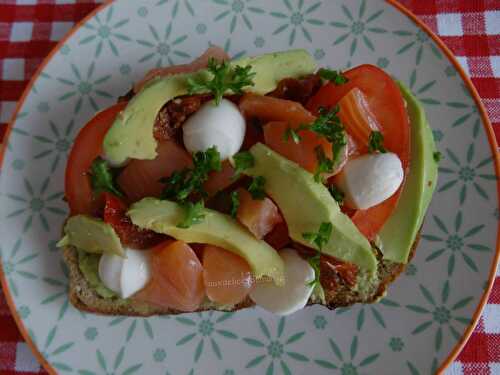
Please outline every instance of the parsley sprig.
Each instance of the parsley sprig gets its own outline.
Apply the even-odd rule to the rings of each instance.
[[[265,198],[266,194],[265,193],[264,187],[266,182],[266,179],[262,176],[258,176],[254,177],[251,183],[248,188],[249,193],[251,194],[253,199],[257,200],[261,200]]]
[[[240,204],[240,200],[239,196],[238,191],[234,191],[230,194],[231,200],[231,208],[230,213],[233,218],[236,218],[237,214]]]
[[[335,85],[338,86],[346,83],[349,81],[347,77],[339,70],[334,70],[323,68],[318,71],[318,75],[323,79],[331,82]]]
[[[437,151],[433,153],[433,158],[436,163],[438,163],[442,160],[442,156],[443,157],[441,152]]]
[[[344,204],[345,195],[337,186],[333,185],[332,185],[328,187],[328,189],[330,193],[337,203],[341,206]]]
[[[303,238],[307,241],[316,246],[317,253],[307,260],[315,272],[315,279],[311,281],[308,285],[313,286],[320,284],[320,268],[321,254],[323,247],[330,239],[333,227],[330,222],[322,222],[317,232],[313,232],[303,233]]]
[[[109,192],[119,197],[123,197],[123,193],[115,186],[115,175],[111,169],[108,163],[103,159],[99,157],[95,159],[91,166],[90,171],[90,176],[91,184],[92,188],[95,193],[105,192]]]
[[[181,228],[187,228],[194,224],[200,223],[204,217],[204,202],[202,198],[195,203],[187,200],[194,195],[204,197],[208,196],[202,185],[208,178],[209,173],[213,171],[220,171],[222,167],[219,153],[215,145],[204,152],[198,152],[193,155],[193,167],[174,172],[170,177],[159,180],[166,185],[161,195],[161,199],[169,199],[177,202],[185,209],[185,217],[177,226]]]
[[[284,132],[283,136],[283,140],[286,141],[293,140],[294,143],[299,144],[302,139],[302,137],[298,134],[300,131],[309,129],[309,126],[307,125],[302,124],[296,128],[288,127],[286,131]]]
[[[197,76],[189,78],[187,82],[189,94],[201,93],[206,92],[211,92],[214,96],[215,102],[217,106],[225,93],[230,92],[240,95],[245,87],[254,85],[253,79],[256,73],[251,71],[252,67],[249,65],[244,67],[242,66],[232,66],[228,61],[219,62],[213,58],[209,58],[207,69],[211,74],[212,78],[208,79],[203,76]]]
[[[194,193],[198,193],[202,196],[208,195],[203,188],[203,184],[208,178],[209,173],[213,171],[221,171],[221,164],[220,155],[215,145],[204,152],[198,152],[193,155],[193,167],[184,169],[180,171],[175,171],[170,177],[160,180],[166,185],[161,196],[162,199],[170,199],[179,202],[185,202],[189,196]]]
[[[242,151],[234,155],[233,158],[235,170],[233,178],[234,180],[238,178],[244,170],[254,167],[255,163],[254,157],[253,156],[250,152],[246,151]]]
[[[346,145],[347,139],[343,125],[342,125],[338,116],[339,106],[336,106],[329,110],[323,107],[319,108],[319,114],[315,121],[309,126],[309,129],[323,137],[332,144],[334,152],[335,152],[334,159],[335,160],[342,147]]]
[[[319,145],[314,149],[318,163],[315,171],[314,178],[315,182],[322,183],[322,174],[329,173],[333,172],[334,166],[335,165],[333,160],[328,158],[325,154],[323,147]]]
[[[177,227],[182,228],[188,228],[195,224],[201,223],[205,217],[204,208],[204,202],[205,201],[201,200],[195,203],[189,202],[182,203],[182,207],[183,207],[185,211],[185,216],[181,222],[177,224]]]
[[[369,150],[370,153],[374,153],[378,152],[382,153],[386,153],[386,150],[383,144],[384,140],[383,134],[379,131],[372,131],[369,137],[369,142],[368,146]]]
[[[292,139],[295,143],[299,143],[302,139],[299,132],[303,130],[309,130],[324,138],[332,144],[333,158],[329,160],[321,146],[316,147],[315,151],[318,163],[314,178],[316,182],[321,182],[321,174],[332,172],[338,160],[342,148],[346,146],[347,142],[347,138],[345,130],[338,117],[339,107],[336,106],[329,110],[323,107],[319,109],[318,117],[309,125],[303,124],[295,128],[288,127],[282,138],[286,141]]]

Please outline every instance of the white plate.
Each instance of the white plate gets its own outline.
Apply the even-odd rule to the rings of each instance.
[[[9,138],[0,181],[1,252],[6,292],[21,328],[44,358],[46,368],[63,373],[96,374],[100,373],[141,374],[332,374],[427,374],[449,363],[470,331],[493,275],[499,214],[495,168],[496,147],[484,111],[469,83],[456,70],[458,66],[430,36],[393,5],[381,1],[259,0],[175,0],[151,1],[123,0],[101,8],[60,45],[31,84],[21,104]],[[232,57],[300,47],[309,50],[321,65],[342,68],[365,63],[377,64],[410,86],[424,104],[443,158],[438,187],[423,229],[423,235],[414,261],[392,287],[382,303],[333,312],[321,307],[308,308],[285,319],[252,309],[232,314],[210,313],[144,319],[103,317],[80,313],[67,303],[67,271],[55,246],[68,209],[63,201],[63,176],[68,149],[79,128],[99,109],[110,105],[150,68],[160,65],[186,63],[204,51],[210,43],[223,46]]]

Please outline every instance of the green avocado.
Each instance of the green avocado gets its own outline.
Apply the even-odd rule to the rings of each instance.
[[[245,228],[230,216],[205,208],[205,217],[201,223],[195,224],[188,228],[180,228],[176,225],[182,220],[185,214],[184,209],[176,203],[170,201],[151,198],[145,198],[131,206],[128,214],[134,224],[142,228],[169,235],[177,239],[190,243],[203,243],[221,247],[238,255],[245,259],[251,267],[254,277],[259,278],[266,276],[274,280],[276,284],[280,285],[284,284],[284,265],[282,259],[274,249],[265,242],[257,239]]]
[[[407,263],[409,254],[422,223],[437,183],[438,166],[434,158],[434,153],[436,149],[431,129],[426,118],[424,110],[420,102],[414,96],[409,89],[399,82],[400,89],[407,104],[407,109],[410,120],[411,130],[411,162],[410,171],[402,191],[397,207],[382,229],[379,234],[379,241],[384,259],[400,263]]]
[[[64,228],[65,236],[59,241],[58,246],[62,247],[70,245],[87,252],[100,254],[105,253],[114,254],[120,256],[124,256],[124,251],[119,238],[112,226],[98,219],[83,215],[76,215],[68,219]]]
[[[105,137],[103,145],[105,156],[109,161],[119,164],[130,158],[141,159],[154,159],[156,155],[156,141],[153,135],[153,128],[156,117],[162,106],[171,99],[188,94],[187,78],[206,79],[211,79],[211,75],[206,69],[195,73],[170,76],[153,79],[136,95],[132,99],[127,106],[118,116]],[[230,63],[234,66],[242,66],[251,65],[253,70],[256,74],[253,87],[249,87],[248,91],[260,94],[265,94],[275,89],[278,82],[284,78],[293,77],[298,77],[313,73],[316,68],[315,60],[304,50],[299,49],[284,52],[265,54],[260,56],[235,60]]]
[[[80,249],[78,251],[78,260],[79,268],[82,274],[85,278],[89,284],[96,292],[99,295],[103,298],[110,298],[117,297],[116,293],[111,290],[104,285],[99,277],[98,268],[99,263],[101,255],[99,254],[92,254]]]
[[[266,179],[264,188],[266,192],[276,203],[280,209],[288,226],[290,237],[295,241],[310,246],[309,242],[303,238],[303,234],[309,232],[317,232],[322,222],[330,222],[334,227],[329,241],[323,248],[323,252],[342,260],[356,264],[360,269],[366,271],[367,280],[375,276],[377,269],[377,261],[369,242],[359,231],[350,219],[342,213],[337,203],[323,184],[315,182],[313,175],[296,164],[280,155],[261,143],[257,143],[250,150],[255,160],[255,166],[243,172],[253,177],[262,176]]]

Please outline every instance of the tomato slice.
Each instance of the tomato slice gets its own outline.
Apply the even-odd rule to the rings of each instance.
[[[349,81],[345,84],[337,86],[330,83],[323,86],[307,105],[308,109],[315,113],[322,107],[332,107],[338,104],[341,99],[353,89],[357,88],[363,92],[369,107],[377,122],[384,137],[384,145],[386,149],[397,154],[401,160],[406,175],[410,160],[410,131],[409,122],[403,99],[398,87],[392,78],[382,70],[372,65],[361,65],[344,73]],[[350,218],[358,228],[368,239],[373,240],[396,207],[401,189],[390,198],[378,205],[365,210],[359,210]]]
[[[250,267],[244,259],[224,249],[218,247],[207,245],[203,251],[203,274],[205,287],[208,298],[212,301],[223,304],[236,304],[244,300],[251,290],[254,284],[254,279],[252,275]]]
[[[114,105],[98,113],[80,131],[70,152],[65,173],[65,195],[70,209],[71,215],[84,214],[92,214],[95,207],[95,203],[89,178],[88,177],[88,172],[94,160],[101,155],[103,139],[118,113],[125,108],[127,102],[122,102]]]
[[[152,231],[140,228],[132,223],[130,219],[126,214],[127,206],[121,199],[110,193],[107,192],[103,194],[105,202],[104,211],[104,221],[112,226],[119,237],[121,242],[125,246],[129,246],[135,249],[148,249],[166,240],[166,236]]]

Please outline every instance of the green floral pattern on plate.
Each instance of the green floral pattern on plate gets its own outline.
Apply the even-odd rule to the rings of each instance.
[[[479,300],[494,253],[498,218],[497,184],[492,155],[477,107],[456,70],[427,35],[387,3],[372,0],[122,0],[104,8],[68,40],[36,80],[21,109],[12,132],[0,176],[1,260],[8,287],[20,316],[39,349],[58,372],[83,375],[102,374],[267,374],[427,374],[439,367],[466,329]],[[409,85],[423,103],[442,157],[436,194],[422,231],[422,239],[413,261],[379,304],[339,309],[336,313],[316,305],[287,318],[274,317],[256,308],[231,314],[211,312],[167,317],[136,318],[106,317],[80,313],[69,304],[67,270],[55,245],[68,210],[63,200],[65,160],[71,143],[81,126],[97,111],[111,104],[150,68],[175,63],[187,63],[212,44],[221,46],[232,58],[291,48],[306,48],[321,65],[342,69],[364,63],[376,64]]]

